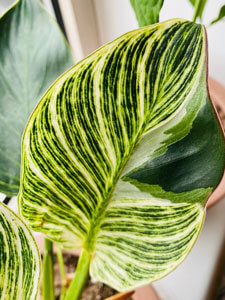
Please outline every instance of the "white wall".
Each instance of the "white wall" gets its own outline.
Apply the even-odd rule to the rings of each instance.
[[[13,3],[14,2],[16,1],[14,0],[0,0],[0,15],[4,13]]]
[[[137,28],[138,25],[134,14],[130,5],[129,0],[92,0],[94,1],[97,18],[100,43],[103,44],[130,30]],[[208,28],[209,50],[209,69],[210,75],[225,85],[225,20]],[[161,21],[177,17],[192,20],[193,9],[188,0],[165,0],[163,8],[161,12],[160,19]],[[225,2],[224,0],[208,0],[205,11],[204,19],[203,21],[206,26],[209,22],[217,16],[219,9]]]

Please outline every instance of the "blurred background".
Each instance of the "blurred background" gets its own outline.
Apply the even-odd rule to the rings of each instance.
[[[59,21],[61,12],[64,18],[63,23],[66,28],[68,37],[72,47],[75,58],[79,60],[97,48],[124,33],[138,27],[135,16],[130,4],[129,0],[42,0],[51,14],[56,13]],[[206,27],[208,32],[209,48],[209,71],[211,76],[225,85],[225,60],[224,56],[225,50],[225,21],[220,22],[212,26],[207,26],[218,14],[220,7],[225,4],[225,0],[208,0],[206,6],[203,17],[203,23]],[[191,20],[193,15],[193,8],[188,0],[165,0],[160,17],[161,21],[172,18],[182,18]],[[0,0],[0,15],[15,1],[12,0]]]

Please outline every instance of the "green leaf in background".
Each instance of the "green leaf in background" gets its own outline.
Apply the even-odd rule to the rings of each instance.
[[[159,14],[163,4],[164,0],[130,0],[130,2],[134,10],[140,27],[145,26],[156,23],[159,21]]]
[[[0,300],[35,300],[37,295],[40,273],[40,259],[38,249],[30,231],[24,223],[11,211],[7,208],[4,204],[0,203]]]
[[[19,185],[21,153],[21,142],[23,130],[28,119],[37,102],[47,89],[61,73],[68,69],[73,63],[69,49],[63,36],[54,20],[50,17],[40,3],[36,0],[20,0],[0,18],[0,191],[8,195],[16,195],[19,189]]]
[[[211,24],[215,24],[216,23],[225,17],[225,5],[223,6],[222,6],[219,13],[217,18],[212,21]]]
[[[206,48],[204,28],[200,25],[180,19],[175,19],[129,32],[101,48],[79,63],[56,81],[39,103],[28,122],[23,139],[22,154],[21,184],[19,196],[20,212],[34,230],[41,231],[50,239],[68,248],[82,248],[91,256],[90,273],[95,279],[104,282],[120,291],[126,291],[158,279],[174,269],[186,256],[194,245],[200,231],[205,214],[204,209],[208,197],[220,181],[224,168],[224,141],[222,132],[208,96],[206,78]]]
[[[208,0],[189,0],[193,6],[194,6],[195,10],[193,21],[197,21],[195,20],[199,17],[201,21],[202,19],[203,12],[207,1]]]

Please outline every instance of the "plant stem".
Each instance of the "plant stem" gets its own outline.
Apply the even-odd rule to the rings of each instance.
[[[57,248],[57,258],[60,270],[61,281],[62,285],[60,296],[60,300],[63,300],[65,296],[66,292],[66,279],[65,268],[63,258],[62,252],[60,248]]]
[[[195,7],[195,9],[193,19],[193,20],[191,21],[196,22],[197,16],[198,18],[200,7],[201,9],[201,4],[202,0],[197,0]]]
[[[54,270],[53,265],[54,267],[53,258],[53,244],[50,240],[46,239],[44,241],[44,246],[43,265],[43,283],[42,292],[43,300],[55,300],[54,289]]]
[[[86,283],[88,278],[90,261],[91,259],[91,255],[87,250],[83,249],[79,258],[78,264],[76,270],[75,275],[68,290],[65,300],[79,300],[80,295],[81,295]]]

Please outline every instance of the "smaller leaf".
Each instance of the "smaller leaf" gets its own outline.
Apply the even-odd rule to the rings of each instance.
[[[197,10],[195,14],[196,19],[197,17],[201,18],[199,19],[202,20],[202,17],[203,13],[207,0],[200,0],[200,4],[198,0],[189,0],[190,2]],[[196,7],[197,6],[199,7]]]
[[[134,10],[140,27],[145,26],[156,23],[159,21],[159,14],[163,4],[164,0],[130,0],[130,2]]]
[[[40,258],[37,246],[28,227],[23,223],[21,219],[17,216],[3,204],[0,202],[0,300],[35,300],[37,295],[40,275]]]
[[[199,16],[201,20],[202,18],[203,13],[207,0],[203,0],[201,3],[199,11]]]
[[[193,6],[195,6],[196,0],[189,0]]]
[[[220,10],[217,18],[213,20],[210,24],[215,24],[216,23],[225,17],[225,5],[223,5]]]

